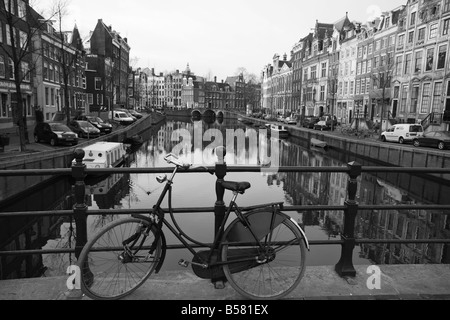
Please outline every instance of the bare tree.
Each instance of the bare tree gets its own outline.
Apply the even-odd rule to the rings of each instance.
[[[63,82],[64,102],[64,110],[67,124],[69,124],[71,118],[70,97],[70,79],[77,77],[80,70],[78,67],[80,56],[84,54],[84,52],[80,52],[80,47],[76,48],[69,43],[66,34],[63,30],[63,24],[64,20],[68,15],[68,7],[70,3],[70,0],[56,0],[53,5],[54,18],[56,19],[58,28],[57,37],[59,44],[59,53],[58,57],[62,71]],[[71,50],[75,54],[70,54]]]
[[[393,78],[395,74],[396,68],[396,64],[392,53],[388,53],[385,55],[381,56],[380,65],[375,67],[372,73],[373,88],[371,94],[372,97],[376,98],[381,101],[380,122],[380,129],[383,130],[383,121],[390,119],[386,110],[387,103],[391,95],[390,89],[391,89]],[[380,137],[381,140],[381,134]]]
[[[26,114],[24,114],[23,91],[22,87],[24,84],[31,83],[31,76],[36,70],[36,59],[32,58],[41,54],[40,49],[33,45],[33,39],[45,25],[49,21],[42,18],[31,6],[24,2],[20,2],[15,6],[16,1],[6,0],[0,0],[0,17],[6,24],[6,45],[0,46],[0,52],[4,53],[8,60],[7,69],[9,78],[14,81],[15,89],[11,97],[11,106],[13,123],[18,126],[19,132],[19,151],[26,151],[26,145],[29,141],[27,129]]]

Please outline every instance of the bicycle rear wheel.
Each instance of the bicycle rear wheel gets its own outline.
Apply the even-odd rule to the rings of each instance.
[[[246,298],[259,300],[280,299],[292,292],[299,284],[304,274],[305,264],[306,248],[303,237],[297,226],[288,216],[282,213],[258,210],[245,215],[252,228],[259,238],[261,246],[254,239],[249,229],[245,227],[239,219],[233,221],[225,232],[222,244],[222,261],[226,263],[223,267],[224,272],[228,281],[234,289]]]
[[[101,229],[84,247],[78,260],[78,265],[81,271],[81,283],[82,291],[88,296],[94,299],[109,300],[119,299],[131,293],[144,283],[149,276],[153,273],[159,262],[161,257],[161,239],[159,240],[153,253],[149,254],[150,249],[155,239],[156,227],[152,226],[149,231],[149,222],[141,219],[129,217],[113,221]],[[139,235],[139,238],[133,241],[128,245],[129,251],[124,249],[122,242],[127,239],[130,239],[134,235]]]

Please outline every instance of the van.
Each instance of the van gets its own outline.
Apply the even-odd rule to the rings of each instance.
[[[128,116],[125,112],[121,111],[118,111],[114,110],[113,112],[113,116],[112,120],[122,125],[126,126],[134,123],[135,121],[136,120]]]
[[[415,138],[423,136],[424,131],[422,125],[418,124],[397,124],[392,127],[386,131],[381,134],[381,140],[384,142],[388,141],[389,142],[397,142],[401,144],[408,142],[412,142]]]

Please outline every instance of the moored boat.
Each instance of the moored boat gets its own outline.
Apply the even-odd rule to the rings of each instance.
[[[270,129],[271,135],[276,134],[278,134],[278,137],[281,138],[286,138],[289,136],[289,132],[284,126],[275,124],[272,124],[270,127]]]

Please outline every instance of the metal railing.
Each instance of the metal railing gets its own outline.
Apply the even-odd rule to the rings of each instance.
[[[344,226],[340,240],[322,240],[310,241],[310,245],[341,245],[341,256],[335,267],[335,271],[342,277],[348,276],[353,277],[357,275],[353,263],[353,252],[356,245],[373,243],[374,244],[439,244],[450,243],[450,239],[359,239],[355,237],[355,225],[358,212],[368,210],[450,210],[450,205],[420,205],[416,204],[398,205],[361,205],[356,201],[358,186],[358,178],[364,173],[398,173],[421,174],[450,174],[450,168],[387,167],[364,167],[356,162],[351,162],[345,167],[279,167],[277,172],[326,173],[347,173],[349,177],[347,185],[347,199],[343,205],[312,205],[290,206],[284,207],[283,211],[342,211],[344,215]],[[74,253],[77,258],[87,240],[87,217],[91,215],[114,215],[147,214],[151,208],[147,209],[127,209],[89,210],[85,200],[85,175],[90,174],[110,174],[117,173],[140,174],[171,173],[174,168],[130,168],[126,167],[105,169],[87,169],[83,163],[84,151],[78,148],[75,153],[76,164],[67,169],[15,170],[0,170],[0,177],[13,176],[27,176],[70,175],[74,180],[74,194],[75,204],[72,210],[9,212],[0,213],[0,218],[56,216],[72,216],[76,224],[76,244],[74,249],[63,249],[4,251],[0,251],[0,256],[19,256],[39,254],[49,254]],[[209,169],[214,171],[217,178],[216,189],[216,200],[214,207],[184,208],[174,208],[173,213],[214,212],[215,216],[215,232],[217,232],[227,209],[224,202],[224,190],[220,182],[230,172],[261,172],[261,168],[253,166],[241,166],[229,167],[222,161]],[[205,169],[190,169],[179,173],[204,173]],[[179,249],[184,247],[180,245],[169,245],[167,249]]]

